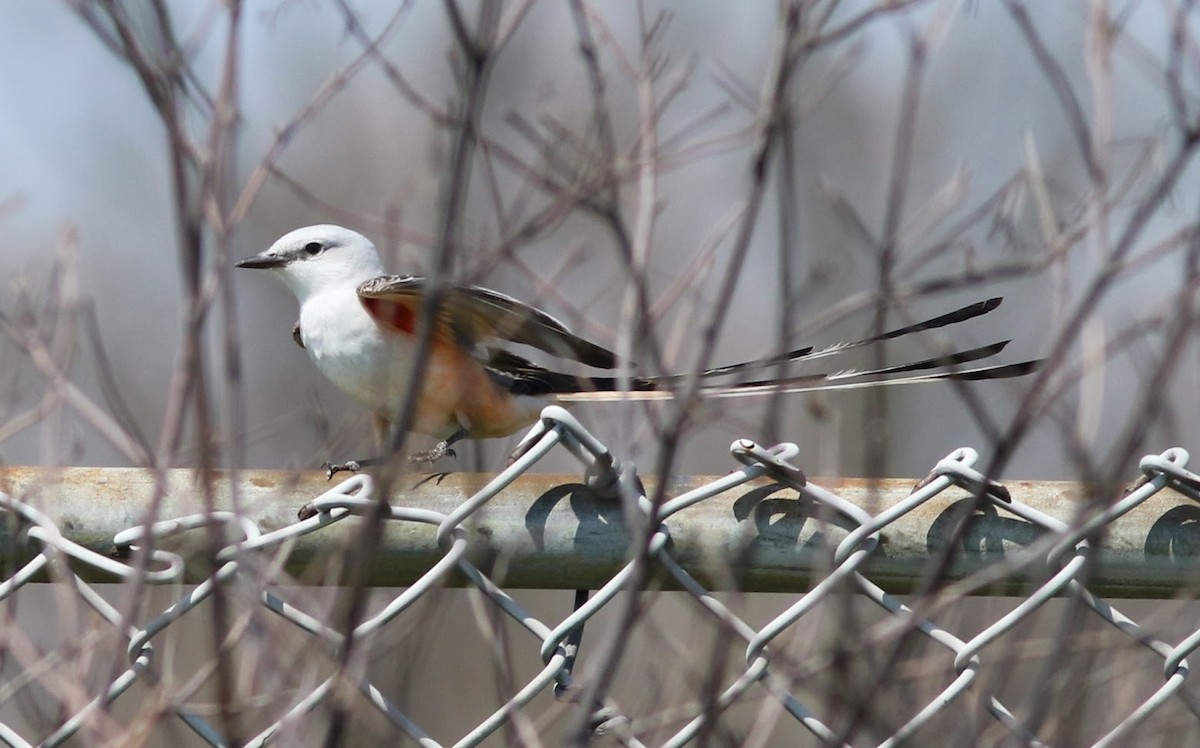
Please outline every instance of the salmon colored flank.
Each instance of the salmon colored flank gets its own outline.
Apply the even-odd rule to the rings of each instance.
[[[430,350],[416,417],[415,429],[424,433],[453,432],[461,423],[472,439],[505,436],[522,427],[531,419],[531,413],[518,405],[515,399],[498,388],[481,365],[453,340],[448,324],[439,324],[434,327]],[[409,335],[416,335],[417,312],[408,302],[361,296],[360,301],[370,316],[383,328]]]
[[[406,303],[370,297],[360,297],[360,301],[366,310],[377,323],[388,329],[413,335],[416,333],[416,311]]]
[[[461,424],[472,438],[487,438],[508,435],[528,422],[530,414],[518,405],[516,400],[498,388],[481,365],[462,348],[443,335],[435,334],[430,351],[428,366],[419,401],[418,422],[427,413],[431,416],[452,419],[444,428]]]

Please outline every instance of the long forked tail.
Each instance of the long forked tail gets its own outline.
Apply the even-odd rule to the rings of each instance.
[[[1031,360],[1013,364],[996,364],[966,368],[965,366],[1000,353],[1010,341],[1006,340],[988,345],[883,368],[867,370],[847,370],[771,379],[765,378],[703,385],[702,393],[715,397],[736,397],[762,395],[780,391],[789,393],[844,390],[872,387],[906,385],[947,380],[974,381],[1019,377],[1037,370],[1044,361]],[[769,368],[787,362],[804,363],[924,331],[952,325],[984,315],[998,307],[1003,298],[997,297],[962,307],[946,314],[859,340],[831,345],[823,348],[805,347],[767,358],[709,369],[699,374],[702,379],[718,379]],[[539,371],[542,392],[552,392],[562,401],[596,401],[626,399],[667,399],[674,396],[673,388],[684,381],[684,376],[634,378],[624,385],[615,377],[581,377]]]

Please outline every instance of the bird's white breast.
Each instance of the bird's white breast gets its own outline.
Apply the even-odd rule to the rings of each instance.
[[[307,298],[300,308],[301,335],[310,357],[326,377],[356,400],[379,415],[397,412],[407,388],[413,343],[399,335],[383,332],[360,304],[355,286],[344,286],[327,290]]]

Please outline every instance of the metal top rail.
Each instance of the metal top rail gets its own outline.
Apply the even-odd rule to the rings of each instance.
[[[921,502],[913,502],[915,480],[810,480],[804,493],[765,476],[727,487],[730,478],[690,477],[673,480],[665,493],[669,503],[681,496],[688,504],[669,518],[671,557],[710,588],[736,587],[750,591],[798,591],[829,570],[833,550],[856,528],[807,494],[814,490],[830,492],[882,521],[880,542],[863,569],[867,577],[889,591],[905,593],[921,582],[952,540],[959,546],[945,572],[954,579],[1006,560],[1016,563],[1050,533],[1029,518],[1008,512],[1000,499],[979,508],[968,491],[952,484]],[[618,499],[602,498],[571,475],[525,475],[516,478],[467,519],[467,558],[485,570],[502,569],[505,586],[532,588],[596,588],[630,560],[629,512]],[[1078,484],[1018,481],[1004,484],[1014,501],[1077,529],[1089,521],[1103,537],[1093,537],[1098,563],[1089,576],[1089,588],[1100,594],[1161,598],[1200,581],[1200,505],[1175,490],[1147,484],[1154,491],[1117,519],[1102,521],[1110,509],[1085,500]],[[102,555],[114,555],[116,535],[144,524],[160,485],[162,497],[153,520],[194,516],[205,511],[195,472],[171,469],[159,475],[143,469],[0,467],[0,492],[37,509],[59,528],[63,538]],[[214,502],[218,510],[232,511],[235,492],[243,517],[266,534],[298,526],[297,509],[334,486],[319,472],[242,471],[235,481],[224,471],[210,476]],[[376,586],[408,586],[445,555],[436,524],[389,521],[369,583]],[[400,480],[390,505],[449,517],[489,484],[494,476],[458,473],[433,481],[414,475]],[[339,554],[354,537],[355,524],[344,522],[293,538],[284,569],[307,583],[333,583],[322,571],[330,554]],[[1047,566],[1034,564],[985,591],[994,594],[1019,594],[1026,586],[1025,575],[1045,579]],[[0,537],[0,563],[11,564],[14,538],[24,539],[11,525]],[[87,565],[77,571],[86,579],[105,579],[105,569]],[[189,545],[162,540],[160,546],[187,556]],[[646,480],[646,495],[654,495],[654,483]],[[970,522],[962,531],[955,528],[969,514]]]

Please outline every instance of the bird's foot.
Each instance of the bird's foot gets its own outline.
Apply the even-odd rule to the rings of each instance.
[[[415,453],[409,458],[412,463],[418,465],[427,465],[447,456],[456,458],[456,452],[452,449],[447,441],[439,441],[432,449]]]
[[[363,465],[361,461],[353,460],[340,463],[335,463],[327,461],[323,463],[321,467],[326,472],[327,480],[331,480],[335,475],[341,472],[358,472],[362,470]]]

